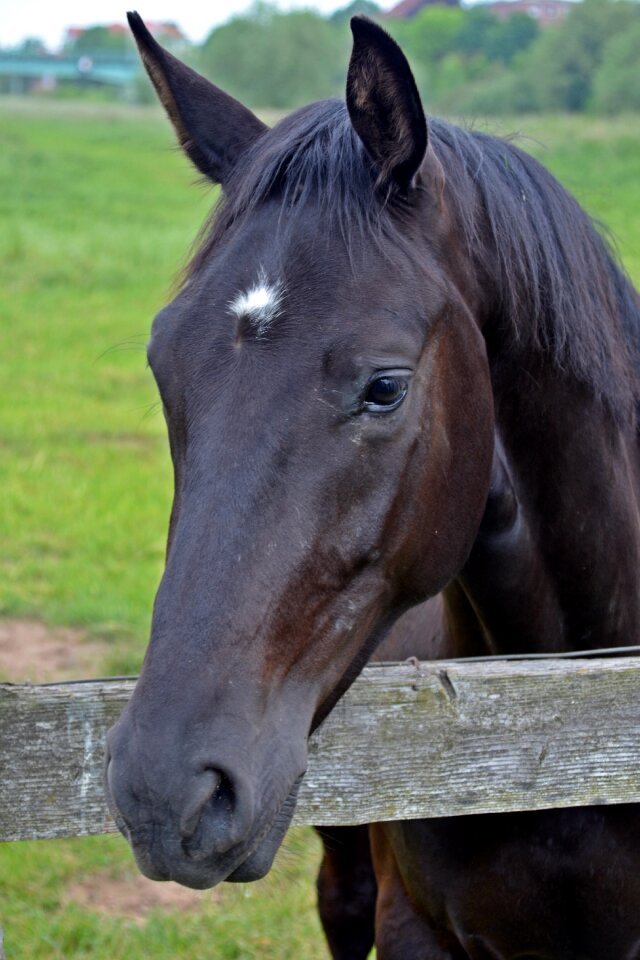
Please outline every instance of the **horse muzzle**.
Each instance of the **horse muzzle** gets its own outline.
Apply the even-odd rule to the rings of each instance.
[[[188,773],[182,763],[180,774],[150,776],[136,760],[135,752],[130,749],[126,731],[118,724],[109,732],[105,768],[105,790],[108,804],[117,826],[129,842],[141,873],[154,880],[172,880],[196,889],[209,888],[222,881],[244,882],[261,878],[268,872],[292,818],[299,785],[306,761],[306,747],[301,752],[305,757],[286,778],[269,776],[264,790],[258,791],[255,778],[247,772],[254,764],[230,763],[228,757]],[[274,783],[287,783],[291,788],[280,796],[270,786]],[[269,759],[271,774],[275,767],[272,755]]]

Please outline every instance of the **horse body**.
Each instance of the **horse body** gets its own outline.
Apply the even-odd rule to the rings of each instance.
[[[554,413],[546,422],[539,412],[508,409],[506,417],[518,416],[518,431],[505,421],[504,436],[518,436],[518,447],[497,455],[491,492],[475,545],[455,587],[445,590],[445,634],[487,653],[550,652],[629,643],[638,630],[637,524],[638,456],[635,431],[621,432],[599,406],[573,402],[564,383],[560,403],[553,395],[554,383],[538,385]],[[634,805],[382,824],[371,829],[378,888],[378,950],[388,960],[409,956],[510,960],[515,957],[573,960],[637,957],[640,941],[640,863],[640,811]],[[404,953],[397,938],[398,916],[415,927],[416,953]]]
[[[640,872],[640,811],[634,805],[374,824],[370,828],[377,903],[376,921],[360,931],[352,920],[347,927],[351,938],[358,929],[358,944],[333,933],[331,912],[325,921],[335,960],[365,960],[375,939],[379,955],[387,960],[426,956],[431,960],[510,960],[515,956],[552,960],[595,960],[603,957],[636,958],[640,940]],[[528,521],[503,450],[497,442],[490,494],[474,547],[459,579],[444,590],[439,602],[416,607],[397,624],[382,654],[391,659],[413,651],[425,659],[487,653],[553,652],[591,646],[602,637],[613,646],[624,646],[634,634],[634,595],[635,503],[627,497],[630,465],[636,463],[636,440],[632,433],[623,442],[615,429],[620,459],[617,463],[607,442],[601,458],[583,462],[579,454],[597,450],[597,442],[584,446],[577,430],[564,433],[567,446],[548,444],[549,459],[557,465],[562,449],[587,483],[595,504],[609,502],[619,470],[621,535],[617,540],[608,517],[600,531],[597,515],[583,531],[588,541],[574,542],[569,554],[581,567],[565,563],[561,579],[550,574],[540,542],[550,551],[564,548],[575,534],[574,524],[562,524],[568,510],[558,508],[558,526],[551,527],[551,545],[544,544],[545,524],[535,540],[533,521]],[[359,897],[367,890],[366,855],[356,833],[352,839],[347,834],[326,840],[332,855],[343,859],[341,881],[360,882]],[[548,484],[546,497],[559,496],[557,470],[540,471]],[[584,427],[589,431],[598,423],[598,409]],[[582,556],[592,562],[596,562],[587,577]],[[348,904],[350,889],[341,888],[341,896]],[[627,555],[626,580],[620,559]],[[594,582],[594,571],[603,581]]]
[[[509,960],[516,957],[574,960],[637,957],[640,941],[640,876],[639,872],[640,812],[635,805],[467,817],[372,825],[373,868],[377,879],[377,942],[379,955],[389,960],[410,956],[457,960],[461,958]],[[526,497],[515,495],[502,470],[502,505],[489,501],[474,548],[457,584],[445,590],[444,635],[454,638],[457,650],[462,639],[488,653],[541,652],[590,647],[602,637],[613,646],[623,646],[636,632],[637,614],[633,564],[636,546],[635,503],[626,496],[629,464],[636,464],[635,436],[619,443],[619,462],[611,453],[582,462],[575,444],[565,447],[568,458],[587,481],[595,504],[612,501],[624,518],[618,539],[608,517],[601,530],[597,514],[583,529],[584,543],[568,520],[568,509],[557,509],[557,527],[538,529],[521,506]],[[569,553],[559,576],[544,559],[568,548]],[[559,496],[556,469],[546,471],[547,497]],[[619,504],[615,504],[616,470],[623,479]],[[549,443],[549,455],[557,465],[559,448]],[[594,515],[585,501],[585,517]],[[402,917],[404,936],[398,935]]]
[[[640,625],[637,403],[639,307],[636,296],[579,207],[539,165],[509,144],[432,121],[428,129],[409,67],[394,42],[370,22],[356,18],[346,104],[314,104],[268,131],[251,113],[165,53],[131,17],[141,53],[186,152],[203,172],[224,185],[225,199],[178,297],[156,320],[148,355],[163,397],[176,476],[166,570],[157,596],[150,645],[136,693],[109,737],[106,793],[145,874],[197,886],[255,878],[267,871],[290,819],[306,759],[306,736],[326,715],[395,622],[408,633],[427,618],[420,656],[569,650],[633,644]],[[486,960],[635,960],[640,944],[640,823],[635,806],[372,825],[371,860],[359,830],[363,869],[351,886],[363,919],[358,942],[332,941],[335,957],[367,956],[375,895],[375,937],[380,959]]]
[[[637,958],[640,924],[637,914],[639,889],[637,868],[640,819],[632,807],[613,808],[595,808],[462,818],[379,825],[372,830],[372,842],[378,887],[377,945],[380,955],[391,960],[405,956],[443,959],[502,960],[527,957],[551,960],[595,960],[602,957]],[[407,941],[397,935],[399,917],[416,938],[416,952],[406,949]]]

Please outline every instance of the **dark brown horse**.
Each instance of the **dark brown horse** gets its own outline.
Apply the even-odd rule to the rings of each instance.
[[[135,695],[108,737],[107,782],[111,807],[145,874],[197,887],[256,878],[266,873],[290,821],[305,764],[308,733],[325,717],[401,614],[436,594],[432,655],[556,651],[632,644],[640,634],[640,485],[637,431],[640,314],[637,297],[584,212],[542,167],[511,144],[426,118],[408,64],[396,44],[374,23],[356,18],[345,102],[317,102],[268,129],[248,110],[160,49],[135,14],[129,18],[146,66],[186,152],[203,174],[223,187],[222,200],[178,297],[155,319],[148,355],[165,407],[176,477],[165,572],[155,602],[151,640]],[[351,885],[352,906],[363,891],[360,943],[334,942],[335,956],[364,957],[373,936],[370,902],[375,894],[375,937],[379,960],[541,960],[637,960],[640,956],[640,815],[623,806],[380,824],[369,829],[375,886]]]

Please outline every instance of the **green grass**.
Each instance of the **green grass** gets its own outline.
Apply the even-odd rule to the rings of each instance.
[[[3,117],[0,159],[0,283],[5,293],[0,336],[0,444],[2,448],[0,526],[8,551],[3,555],[1,614],[37,614],[52,622],[84,625],[115,638],[128,637],[129,656],[116,643],[112,669],[134,670],[144,646],[154,588],[161,569],[171,481],[163,424],[143,349],[152,314],[166,302],[169,286],[211,201],[205,191],[191,188],[192,173],[174,147],[168,128],[154,113],[105,109],[100,115],[58,109],[52,117],[11,112]]]
[[[519,144],[546,165],[574,195],[588,212],[607,228],[619,256],[636,285],[640,285],[640,124],[637,114],[608,120],[577,115],[560,115],[548,117],[531,116],[492,124],[489,131],[501,134],[521,132],[523,136]]]
[[[152,910],[143,923],[118,916],[106,916],[73,902],[67,892],[97,872],[111,884],[135,871],[123,840],[114,836],[58,841],[39,841],[5,845],[0,852],[0,922],[4,928],[7,960],[77,960],[134,960],[151,957],[155,960],[272,960],[325,960],[326,953],[314,906],[313,876],[319,857],[319,844],[309,831],[292,830],[268,878],[253,885],[225,885],[206,894],[201,905],[189,912]]]
[[[171,488],[171,473],[162,419],[142,348],[153,313],[166,302],[171,282],[212,199],[211,193],[193,187],[194,174],[175,150],[167,123],[154,111],[64,103],[44,109],[35,101],[0,101],[0,286],[4,292],[0,309],[0,509],[1,575],[0,616],[32,615],[54,624],[79,625],[106,640],[107,655],[95,673],[137,671],[145,644],[153,595],[161,570]],[[317,841],[308,830],[292,834],[293,850],[267,882],[244,888],[224,887],[194,915],[155,912],[143,927],[69,903],[68,886],[100,871],[119,878],[133,869],[127,845],[117,837],[0,846],[0,912],[9,958],[126,960],[185,958],[285,960],[326,956],[314,910],[312,880],[318,857]],[[627,268],[640,281],[640,132],[636,121],[553,117],[501,122],[499,132],[521,129],[535,139],[524,142],[616,233]]]

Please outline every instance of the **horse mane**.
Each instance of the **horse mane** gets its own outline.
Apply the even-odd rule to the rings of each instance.
[[[595,224],[574,199],[540,163],[507,140],[429,118],[429,144],[441,161],[447,181],[447,197],[465,240],[468,255],[483,274],[494,279],[499,295],[494,322],[504,348],[519,353],[530,350],[588,387],[620,423],[634,422],[640,399],[640,300]],[[343,236],[349,251],[355,235],[372,238],[382,249],[407,250],[403,221],[408,207],[376,193],[376,174],[350,122],[344,103],[335,99],[314,103],[287,116],[249,148],[202,232],[201,243],[186,270],[189,277],[201,268],[223,235],[244,221],[249,213],[277,194],[281,204],[281,223],[290,230],[309,199],[323,204],[327,217]]]

